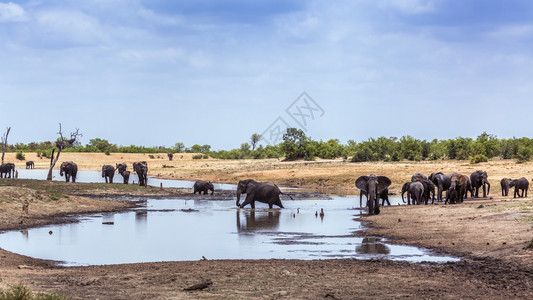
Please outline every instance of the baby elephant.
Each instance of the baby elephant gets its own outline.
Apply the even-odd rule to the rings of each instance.
[[[192,194],[196,194],[197,192],[200,194],[205,193],[203,194],[208,194],[209,189],[211,192],[211,196],[214,192],[214,185],[209,181],[205,181],[199,180],[197,181],[196,181],[193,187],[194,189],[194,193]]]
[[[32,161],[27,161],[26,164],[26,169],[33,169],[34,167],[34,162]]]

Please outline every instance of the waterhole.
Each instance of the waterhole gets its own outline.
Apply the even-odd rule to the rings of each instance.
[[[445,262],[459,260],[452,257],[437,255],[427,250],[414,247],[390,244],[381,238],[355,236],[362,226],[358,219],[361,213],[358,196],[333,196],[323,199],[283,200],[285,209],[269,209],[266,204],[258,203],[255,210],[235,208],[235,200],[145,199],[140,207],[122,213],[98,214],[82,217],[79,223],[47,226],[19,231],[8,231],[0,234],[0,247],[12,252],[36,258],[56,260],[67,266],[112,264],[165,261],[178,261],[208,259],[330,259],[345,258],[368,259],[374,258],[418,262],[426,261]],[[398,197],[391,197],[393,204],[398,202]],[[320,215],[322,209],[325,215]]]

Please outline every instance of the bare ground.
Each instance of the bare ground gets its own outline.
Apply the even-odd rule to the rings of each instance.
[[[500,177],[529,177],[533,169],[533,164],[516,165],[510,161],[495,161],[481,165],[471,165],[464,162],[380,163],[351,164],[340,161],[328,161],[284,163],[276,160],[242,161],[195,160],[178,156],[177,160],[170,162],[164,157],[147,158],[152,176],[181,179],[210,179],[214,181],[234,183],[237,179],[252,178],[314,188],[345,188],[354,193],[353,182],[359,175],[374,173],[391,177],[395,190],[414,173],[419,171],[427,174],[435,171],[471,173],[475,169],[487,169],[492,186],[491,199],[472,200],[456,205],[442,205],[384,207],[380,215],[363,218],[371,226],[364,234],[388,237],[393,242],[427,247],[446,253],[463,257],[462,262],[442,264],[393,262],[389,261],[333,260],[302,261],[296,260],[245,260],[169,262],[66,268],[54,266],[54,262],[37,260],[0,250],[0,289],[22,281],[35,291],[63,293],[75,299],[347,299],[416,297],[417,298],[460,299],[533,299],[533,249],[528,248],[533,238],[533,200],[498,196]],[[79,195],[111,196],[149,193],[163,195],[177,192],[155,189],[122,188],[118,186],[51,183],[54,187],[10,185],[4,179],[0,184],[0,230],[65,221],[66,214],[126,209],[130,203],[104,198],[87,198]],[[124,155],[120,157],[80,154],[62,154],[62,158],[79,162],[80,168],[97,170],[104,163],[141,160],[143,155]],[[183,292],[183,288],[196,284],[204,279],[210,279],[214,284],[203,290]],[[23,203],[30,203],[28,214],[22,211]],[[162,165],[173,164],[171,169]]]

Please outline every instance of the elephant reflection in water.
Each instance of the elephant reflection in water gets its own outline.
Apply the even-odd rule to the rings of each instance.
[[[238,210],[236,211],[237,229],[239,233],[243,232],[261,230],[274,230],[278,229],[280,221],[281,211],[270,211],[258,212],[254,210],[246,211]],[[241,218],[244,217],[245,221],[244,223],[241,223]]]
[[[381,243],[380,242],[381,238],[369,237],[365,237],[367,238],[363,238],[361,245],[356,247],[356,252],[360,254],[390,254],[390,248],[385,245]]]

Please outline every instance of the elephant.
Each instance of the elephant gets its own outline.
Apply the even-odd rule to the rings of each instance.
[[[417,181],[422,183],[424,187],[423,203],[427,204],[430,197],[431,195],[432,203],[434,203],[435,197],[435,185],[432,181],[428,179],[428,177],[421,173],[417,173],[412,176],[411,180],[412,182],[416,182]]]
[[[169,161],[172,161],[173,159],[173,153],[167,153],[167,155],[169,159]]]
[[[421,204],[423,201],[424,196],[425,192],[424,186],[421,182],[417,181],[419,182],[411,182],[408,189],[407,193],[408,203],[410,198],[411,199],[413,200],[413,204],[415,204],[415,200],[416,200],[416,204]]]
[[[523,197],[527,197],[527,193],[529,186],[529,181],[524,177],[517,179],[511,181],[511,185],[514,186],[514,198]],[[520,191],[522,192],[520,195]],[[525,192],[525,196],[524,194]]]
[[[439,172],[437,173],[432,173],[429,177],[428,179],[432,181],[437,188],[437,199],[438,201],[442,201],[442,195],[443,191],[447,191],[449,189],[451,182],[451,177],[455,174],[447,175],[442,174],[444,173]]]
[[[485,198],[490,192],[490,184],[487,179],[487,175],[486,171],[478,170],[477,170],[470,175],[470,179],[472,187],[473,188],[475,192],[473,196],[474,198],[478,198],[479,196],[479,189],[482,185],[483,189],[483,198]],[[488,186],[488,188],[486,191],[486,186]]]
[[[194,184],[193,188],[194,190],[193,194],[196,194],[197,192],[200,194],[205,193],[203,194],[208,194],[209,189],[211,191],[211,195],[213,195],[214,191],[214,185],[209,181],[207,181],[197,180]]]
[[[239,181],[236,192],[237,198],[236,203],[237,207],[242,208],[250,203],[252,209],[255,209],[255,201],[266,203],[269,205],[269,208],[273,208],[273,205],[277,205],[281,208],[284,208],[280,199],[279,195],[285,193],[282,193],[276,184],[269,182],[258,182],[250,179]],[[246,194],[246,198],[244,202],[240,205],[240,200],[241,194]],[[288,195],[291,199],[293,198],[289,195]]]
[[[128,184],[129,181],[130,171],[127,171],[127,165],[124,163],[118,163],[120,164],[116,164],[116,169],[121,176],[123,177],[124,183],[124,184]]]
[[[124,184],[128,184],[130,175],[130,171],[125,170],[125,172],[124,170],[121,174],[123,177],[123,182]]]
[[[72,182],[75,183],[76,181],[76,177],[78,169],[77,164],[71,161],[65,161],[67,162],[63,162],[60,166],[60,176],[61,176],[65,175],[65,177],[67,184],[72,178]]]
[[[373,174],[369,176],[360,176],[355,182],[356,187],[363,190],[367,193],[368,201],[368,211],[370,215],[379,214],[379,195],[383,195],[382,194],[386,188],[387,190],[391,183],[391,181],[388,177],[384,176],[377,176]]]
[[[384,189],[380,195],[379,193],[378,198],[383,200],[381,205],[384,206],[386,201],[389,206],[391,205],[388,196],[389,191],[387,187],[387,189]],[[368,194],[365,190],[361,189],[360,194],[360,206],[362,209],[362,199],[363,195],[367,197],[367,201],[368,203]],[[367,207],[368,205],[366,202],[364,207]]]
[[[509,190],[514,185],[511,185],[512,179],[508,178],[503,178],[502,180],[501,178],[500,185],[501,183],[502,196],[508,196]]]
[[[15,164],[13,163],[4,163],[0,165],[0,178],[12,178],[12,174],[14,179],[15,177]]]
[[[26,169],[33,169],[34,167],[34,162],[32,161],[27,161],[26,164]]]
[[[464,175],[460,174],[453,174],[451,177],[450,181],[450,185],[446,199],[446,203],[454,204],[463,202],[465,193],[467,189],[467,187],[468,177]]]
[[[111,165],[103,165],[102,168],[102,177],[105,178],[106,183],[108,183],[108,179],[109,179],[109,183],[113,183],[113,179],[115,172],[115,168]]]
[[[146,161],[141,161],[143,162],[134,162],[133,164],[133,168],[136,173],[137,173],[139,180],[139,185],[142,186],[147,186],[147,177],[148,167]]]

